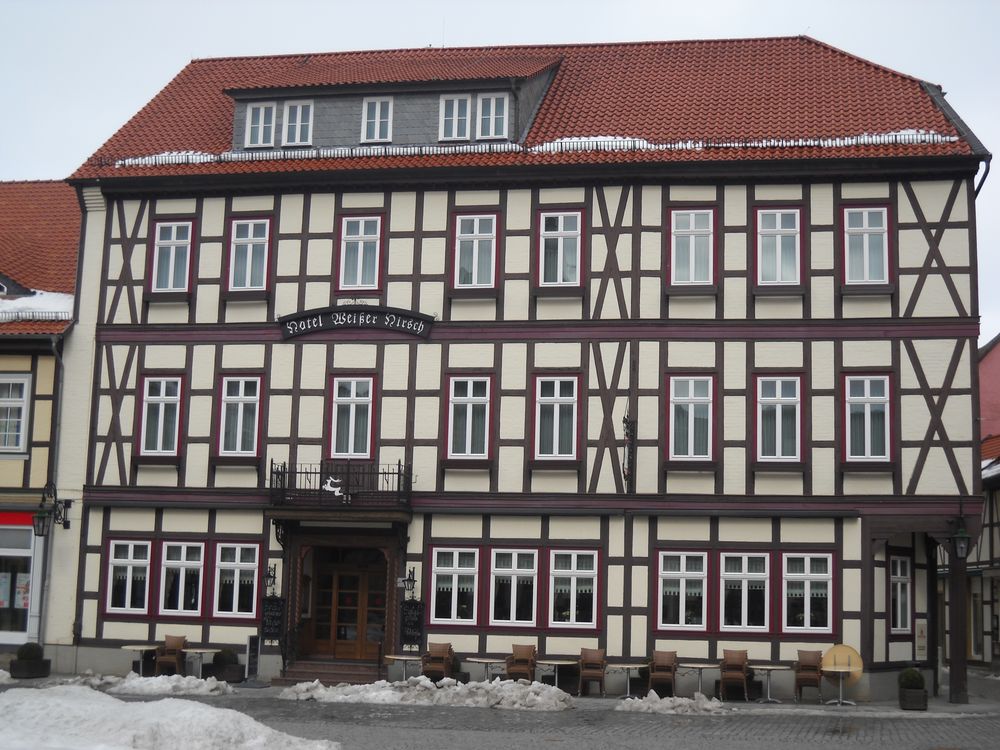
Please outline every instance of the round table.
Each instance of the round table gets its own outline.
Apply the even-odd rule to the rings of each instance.
[[[121,646],[120,649],[139,653],[138,654],[139,666],[140,667],[139,674],[140,677],[144,676],[143,671],[143,658],[146,651],[154,651],[158,648],[160,644],[127,644]]]
[[[613,670],[624,670],[626,673],[626,690],[622,698],[630,698],[634,699],[642,697],[631,694],[631,671],[634,669],[640,669],[648,666],[648,662],[637,662],[627,663],[623,662],[621,663],[608,663],[606,668]]]
[[[855,706],[856,703],[843,697],[843,688],[845,676],[851,675],[856,672],[862,672],[862,666],[844,665],[830,665],[828,666],[822,666],[821,669],[824,674],[832,674],[838,676],[838,698],[826,701],[827,704],[848,705]]]
[[[766,695],[758,700],[759,703],[781,703],[781,700],[771,697],[771,674],[775,671],[786,671],[790,669],[788,665],[765,664],[760,665],[755,664],[751,668],[755,671],[760,671],[766,673]]]
[[[392,661],[399,661],[403,663],[403,679],[407,680],[407,668],[409,663],[414,662],[420,662],[422,657],[420,655],[412,654],[407,655],[393,654],[385,655],[385,659]]]
[[[203,658],[205,654],[213,654],[218,653],[221,649],[213,648],[191,648],[185,647],[183,650],[185,654],[194,654],[198,655],[199,667],[198,674],[199,678],[203,678]]]
[[[553,668],[554,678],[554,686],[558,688],[558,670],[559,666],[564,666],[577,665],[580,661],[577,659],[536,659],[536,665],[541,665],[550,666]]]
[[[485,657],[470,657],[464,661],[483,665],[484,673],[484,678],[486,682],[490,682],[492,678],[491,674],[493,671],[493,665],[499,665],[499,671],[502,675],[506,667],[506,658],[501,659]]]
[[[698,693],[704,695],[703,688],[702,673],[704,669],[709,668],[719,669],[719,664],[693,663],[686,662],[677,664],[679,668],[697,670],[698,674]]]

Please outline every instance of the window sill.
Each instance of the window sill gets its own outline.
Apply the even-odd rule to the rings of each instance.
[[[384,291],[380,288],[348,288],[344,289],[337,289],[335,293],[338,300],[350,300],[355,298],[370,297],[381,297]]]
[[[841,284],[839,291],[842,296],[883,296],[895,294],[896,289],[896,284]]]
[[[190,303],[191,297],[191,293],[187,291],[177,291],[161,292],[149,291],[145,297],[145,301],[150,304],[163,303],[181,303],[186,304]]]
[[[715,471],[718,463],[712,460],[698,459],[689,460],[677,459],[669,459],[664,461],[663,466],[664,472],[681,472],[685,471],[694,472],[704,472]]]
[[[214,455],[209,458],[210,466],[237,467],[259,467],[261,460],[260,456],[228,455]]]
[[[238,290],[226,289],[222,295],[222,299],[227,302],[245,302],[266,301],[270,300],[271,293],[269,289],[255,290]]]
[[[180,466],[183,457],[179,454],[175,455],[146,455],[138,454],[132,456],[131,462],[133,466],[139,466],[143,465],[154,466]]]
[[[766,461],[758,460],[751,463],[751,470],[755,472],[765,473],[772,472],[791,472],[800,473],[805,471],[805,464],[800,460],[776,461]]]
[[[668,298],[673,297],[709,297],[716,296],[718,292],[718,286],[713,284],[711,285],[704,285],[692,284],[690,285],[668,285],[666,289],[666,295]]]
[[[492,471],[495,466],[495,460],[486,458],[464,458],[452,457],[438,461],[442,470],[460,470],[483,471]]]
[[[472,300],[481,299],[492,299],[494,300],[499,298],[499,290],[494,287],[475,287],[471,288],[463,287],[456,287],[448,290],[448,295],[454,299]]]
[[[565,471],[579,471],[582,467],[583,462],[579,459],[558,458],[550,459],[535,458],[528,460],[528,468],[532,471],[550,470]]]
[[[584,286],[536,286],[532,291],[532,296],[536,298],[544,298],[548,297],[553,298],[582,298],[586,295]]]
[[[886,459],[868,461],[841,461],[839,467],[841,472],[848,473],[890,473],[894,470],[894,466],[893,462]]]
[[[755,284],[752,288],[752,295],[756,297],[801,297],[805,295],[805,288],[803,284],[799,283],[797,284],[781,284],[765,285]]]
[[[0,461],[7,460],[28,460],[29,454],[24,451],[12,451],[10,452],[0,452]]]

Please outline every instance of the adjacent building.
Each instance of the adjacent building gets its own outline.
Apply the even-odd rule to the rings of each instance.
[[[281,648],[289,677],[356,669],[402,647],[399,580],[412,571],[422,612],[405,639],[451,641],[460,658],[508,653],[512,643],[533,643],[548,657],[572,657],[588,646],[631,660],[666,647],[692,659],[716,659],[726,647],[748,648],[751,660],[790,663],[799,649],[851,644],[866,662],[865,686],[912,662],[935,665],[937,549],[961,518],[975,535],[982,515],[978,432],[975,174],[988,152],[948,105],[940,88],[803,37],[747,40],[377,51],[193,61],[71,177],[84,209],[78,323],[63,359],[80,376],[65,386],[76,419],[62,427],[58,491],[83,500],[78,534],[58,534],[57,563],[80,573],[63,581],[49,641],[82,667],[126,663],[119,646],[180,633],[205,646],[240,645],[259,628],[270,571],[283,604]],[[265,675],[283,669],[277,644],[260,661]]]

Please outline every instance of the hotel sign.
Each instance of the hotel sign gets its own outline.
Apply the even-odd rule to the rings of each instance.
[[[278,321],[285,339],[316,332],[344,329],[361,329],[387,331],[428,338],[434,318],[428,315],[407,310],[389,307],[362,305],[346,305],[305,311],[281,317]]]

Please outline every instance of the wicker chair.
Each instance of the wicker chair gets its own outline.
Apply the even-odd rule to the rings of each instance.
[[[506,657],[506,673],[509,680],[524,679],[533,682],[535,678],[535,670],[537,653],[535,645],[524,645],[512,644],[512,654]]]
[[[743,688],[745,701],[749,701],[749,684],[752,678],[752,673],[748,665],[747,650],[733,650],[725,649],[722,662],[720,664],[719,698],[724,699],[726,685],[731,684],[741,685]]]
[[[178,636],[166,635],[164,644],[157,648],[155,662],[155,675],[162,675],[164,668],[172,668],[175,674],[184,675],[186,655],[183,648],[187,645],[186,636]]]
[[[823,655],[821,651],[808,651],[798,650],[798,660],[794,666],[794,688],[796,701],[801,701],[801,692],[803,687],[815,687],[818,691],[820,704],[823,700],[822,693],[822,674],[821,667]]]
[[[600,686],[601,696],[605,697],[605,674],[607,663],[605,656],[605,649],[592,649],[582,648],[579,663],[579,678],[578,695],[585,695],[584,688],[589,682],[598,682]]]
[[[450,643],[434,643],[428,642],[428,652],[421,655],[421,662],[422,674],[432,680],[437,681],[454,675],[454,666],[455,656]]]
[[[648,690],[654,690],[657,685],[670,685],[670,696],[676,696],[676,689],[675,685],[677,666],[677,651],[654,651],[649,664]]]

